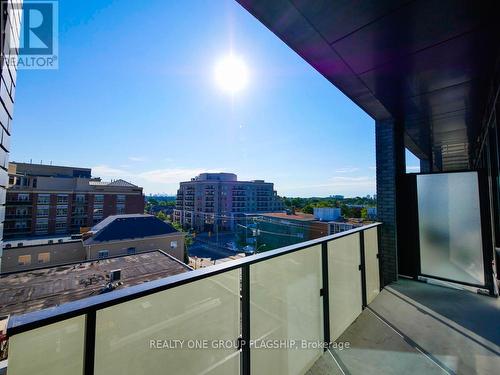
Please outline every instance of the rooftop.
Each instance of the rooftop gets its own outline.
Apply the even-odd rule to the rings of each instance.
[[[225,182],[242,183],[240,184],[246,183],[271,184],[270,182],[265,182],[265,180],[258,179],[246,181],[238,181],[236,174],[232,173],[227,173],[221,172],[219,173],[202,173],[188,181],[181,182],[181,184],[185,183],[200,182]]]
[[[139,214],[128,214],[124,215],[113,215],[108,217],[93,227],[91,231],[94,235],[84,241],[86,245],[93,243],[123,240],[128,239],[142,238],[154,236],[159,236],[178,232],[173,226],[151,215]]]
[[[67,166],[40,164],[27,163],[11,162],[9,165],[9,173],[15,174],[30,175],[38,176],[55,177],[81,177],[90,178],[91,174],[91,169],[87,168]]]
[[[31,246],[44,245],[61,243],[76,242],[81,241],[80,235],[68,235],[64,236],[58,235],[60,236],[50,236],[36,237],[18,238],[10,240],[4,240],[2,244],[3,248],[10,248]],[[20,242],[23,246],[18,246]]]
[[[270,212],[272,213],[267,213],[259,214],[259,216],[278,218],[291,220],[306,221],[314,221],[316,220],[313,214],[307,214],[301,213],[289,214],[281,212]]]
[[[64,303],[77,300],[98,294],[107,284],[110,271],[121,268],[121,280],[122,284],[116,288],[119,289],[187,272],[190,268],[167,254],[160,251],[153,251],[139,254],[104,259],[97,261],[89,261],[78,263],[10,274],[0,277],[0,308],[3,314],[20,314],[60,305]]]
[[[117,179],[119,180],[107,181],[93,180],[89,181],[89,185],[98,186],[109,186],[128,187],[138,187],[138,186],[126,181],[122,179]]]

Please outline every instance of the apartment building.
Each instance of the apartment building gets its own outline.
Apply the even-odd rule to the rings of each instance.
[[[22,163],[9,163],[9,182],[7,191],[4,235],[5,239],[23,237],[70,234],[80,232],[81,228],[91,227],[110,215],[123,214],[139,214],[144,212],[144,198],[142,188],[121,179],[109,182],[103,181],[99,178],[92,178],[91,168],[70,167]]]
[[[243,181],[238,181],[235,173],[203,173],[187,182],[181,182],[177,195],[176,207],[174,211],[174,220],[184,226],[198,230],[212,230],[215,226],[219,229],[233,229],[236,217],[246,213],[275,212],[284,210],[284,205],[274,189],[274,184],[263,180]]]
[[[18,49],[12,48],[19,44],[22,10],[22,1],[13,1],[1,0],[0,5],[2,16],[0,26],[0,51],[2,51],[0,64],[1,68],[0,73],[1,78],[0,81],[0,242],[2,238],[4,222],[6,194],[8,183],[8,167],[10,147],[10,138],[12,127],[14,101],[16,86],[17,69],[11,63],[18,53]]]

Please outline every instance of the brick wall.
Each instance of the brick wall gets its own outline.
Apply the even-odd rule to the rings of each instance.
[[[125,214],[135,214],[144,213],[145,203],[144,196],[142,195],[127,195],[126,198]]]
[[[397,280],[397,240],[398,192],[397,188],[399,180],[405,172],[405,160],[404,137],[402,131],[393,120],[376,121],[376,142],[377,192],[377,213],[380,220],[384,224],[380,227],[379,238],[379,246],[380,258],[382,269],[382,284],[386,285],[391,282]]]

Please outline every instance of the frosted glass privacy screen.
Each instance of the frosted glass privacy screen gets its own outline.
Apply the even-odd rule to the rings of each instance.
[[[484,275],[483,256],[479,199],[478,177],[476,172],[464,172],[462,173],[448,173],[424,175],[417,175],[418,208],[421,272],[426,275],[439,277],[461,282],[484,285]]]

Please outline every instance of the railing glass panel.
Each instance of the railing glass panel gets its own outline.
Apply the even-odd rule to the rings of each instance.
[[[95,375],[150,374],[239,374],[240,354],[236,343],[240,333],[240,270],[237,269],[203,279],[97,311],[96,324]]]
[[[77,317],[44,326],[12,336],[9,341],[8,373],[14,375],[58,375],[79,374],[83,374],[83,366],[85,314]]]
[[[328,243],[329,298],[330,304],[329,310],[330,316],[330,337],[332,341],[336,340],[349,325],[355,320],[362,310],[362,290],[360,264],[360,243],[359,232],[354,234],[337,239]]]
[[[251,374],[304,374],[323,352],[321,348],[304,348],[301,343],[305,342],[311,344],[322,342],[323,336],[322,301],[320,290],[322,285],[321,268],[321,245],[316,245],[299,251],[250,265],[250,333],[253,346],[251,350]],[[280,348],[268,348],[268,344],[285,346]],[[296,341],[295,347],[291,339]]]
[[[378,240],[377,227],[364,231],[365,264],[366,276],[366,290],[367,304],[371,303],[375,297],[379,294],[380,290],[379,262],[378,255]]]

